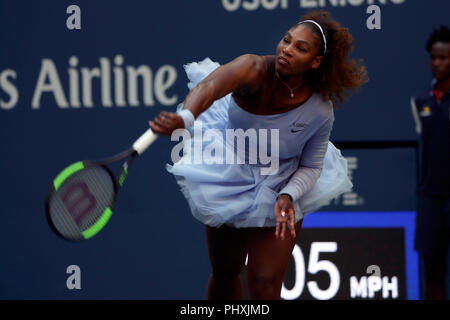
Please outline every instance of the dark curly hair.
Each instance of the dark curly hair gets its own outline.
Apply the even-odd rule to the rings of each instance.
[[[430,52],[433,45],[437,42],[446,42],[450,43],[450,29],[446,26],[442,25],[438,28],[433,30],[428,39],[426,45],[426,49],[428,53]]]
[[[315,91],[319,92],[325,100],[331,100],[335,108],[337,108],[337,103],[344,103],[351,93],[356,92],[358,88],[368,81],[368,77],[367,72],[362,60],[357,61],[348,57],[353,48],[353,38],[348,29],[341,26],[340,23],[332,18],[329,12],[322,10],[318,10],[309,12],[301,17],[300,22],[306,20],[312,20],[318,23],[323,29],[327,42],[327,49],[323,57],[321,65],[316,69],[312,69],[308,72],[307,79]],[[321,44],[318,55],[323,55],[324,45],[321,33],[318,27],[311,23],[303,24],[316,34]],[[296,24],[291,29],[300,25]]]

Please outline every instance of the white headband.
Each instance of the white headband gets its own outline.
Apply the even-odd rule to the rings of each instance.
[[[327,43],[325,35],[323,30],[321,26],[316,22],[312,20],[305,20],[298,23],[299,24],[303,24],[301,23],[309,22],[315,24],[319,29],[321,33],[323,40],[324,44],[324,48],[323,55],[325,55],[327,48]]]

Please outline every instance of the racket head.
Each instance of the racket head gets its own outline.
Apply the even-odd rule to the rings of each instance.
[[[98,233],[107,223],[111,216],[114,203],[119,188],[118,183],[110,169],[103,164],[86,161],[80,161],[70,165],[59,173],[54,180],[46,200],[46,216],[50,227],[57,235],[64,239],[72,241],[80,241],[89,239]]]

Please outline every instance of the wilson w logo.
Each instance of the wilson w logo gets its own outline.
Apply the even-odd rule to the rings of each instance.
[[[78,226],[80,226],[82,221],[86,215],[90,213],[96,206],[96,200],[90,191],[86,183],[82,181],[78,181],[69,185],[62,195],[61,198],[64,205],[74,219]]]

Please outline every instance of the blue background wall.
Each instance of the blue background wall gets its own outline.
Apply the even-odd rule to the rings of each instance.
[[[0,211],[2,231],[0,235],[0,298],[53,299],[58,298],[203,299],[210,268],[204,238],[204,227],[192,217],[174,179],[165,170],[173,143],[168,139],[159,139],[133,168],[120,195],[111,220],[105,229],[90,241],[75,244],[62,241],[51,232],[44,217],[44,200],[52,180],[62,168],[78,160],[103,158],[127,148],[147,127],[147,121],[163,110],[174,110],[188,92],[183,64],[209,57],[220,63],[225,63],[244,53],[274,54],[276,46],[285,31],[307,12],[306,3],[331,11],[334,17],[350,30],[355,38],[354,57],[364,59],[371,81],[337,112],[331,140],[335,142],[416,140],[409,102],[410,95],[428,87],[431,80],[428,58],[424,48],[427,37],[433,28],[448,21],[449,0],[399,0],[374,1],[381,9],[381,30],[369,30],[366,26],[368,1],[289,0],[287,8],[246,10],[242,6],[234,11],[225,10],[224,1],[177,0],[155,1],[4,1],[0,2],[0,73],[11,69],[16,75],[7,79],[18,91],[18,101],[13,107],[0,107],[0,167],[2,174]],[[174,102],[166,103],[155,94],[153,105],[144,106],[142,85],[139,81],[139,106],[131,108],[125,85],[126,107],[105,107],[102,101],[100,79],[92,80],[93,107],[58,106],[52,93],[42,93],[39,108],[33,108],[32,103],[44,59],[50,59],[57,71],[65,97],[69,100],[69,58],[78,57],[77,71],[81,68],[100,68],[100,58],[107,58],[112,66],[117,55],[123,56],[123,68],[145,66],[151,69],[154,94],[157,73],[165,65],[176,70],[176,79],[162,93]],[[395,204],[393,210],[414,210],[412,171],[405,170],[391,179],[392,184],[408,182],[401,200]],[[82,290],[66,290],[66,267],[72,264],[80,265],[82,273]],[[68,30],[66,7],[76,3],[81,9],[81,30]],[[368,180],[360,183],[368,197],[382,197],[384,190],[381,182],[368,185]],[[370,156],[380,163],[390,158],[385,152],[375,152]],[[0,100],[6,103],[12,98],[4,86],[0,91]],[[361,174],[369,179],[375,168],[371,167]],[[415,158],[407,165],[414,168]]]

